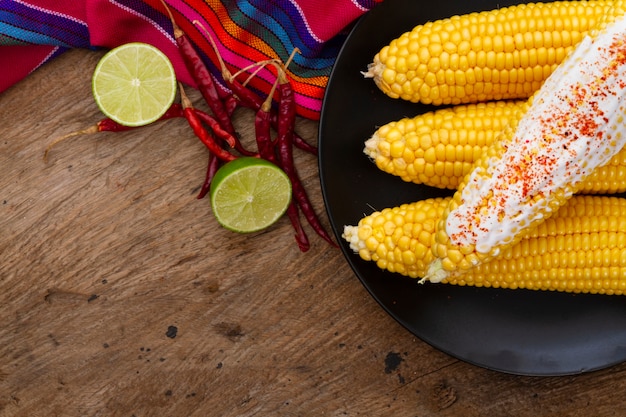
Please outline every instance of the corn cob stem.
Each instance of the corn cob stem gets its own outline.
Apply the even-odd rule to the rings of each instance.
[[[604,164],[625,146],[626,137],[623,133],[626,107],[626,19],[623,15],[613,22],[609,19],[597,32],[585,38],[573,52],[546,81],[541,88],[528,102],[529,108],[519,120],[514,120],[479,159],[459,187],[448,207],[439,220],[432,249],[436,259],[431,263],[424,279],[436,282],[443,280],[454,271],[470,269],[496,256],[554,213],[573,195],[580,183],[588,177],[595,168]]]
[[[501,256],[462,274],[454,274],[442,282],[451,284],[515,289],[519,288],[587,293],[622,294],[626,291],[626,199],[604,196],[574,196],[558,212],[535,229],[518,243],[503,252]],[[343,236],[352,250],[365,260],[375,262],[379,268],[413,278],[422,278],[433,256],[430,246],[434,238],[436,222],[447,206],[451,198],[433,198],[375,212],[361,219],[356,226],[345,226]]]
[[[382,171],[399,177],[404,181],[422,184],[439,188],[456,189],[478,158],[504,129],[510,120],[518,116],[526,106],[527,101],[497,101],[460,105],[449,108],[444,108],[390,122],[378,128],[370,138],[365,141],[364,152]],[[596,169],[578,188],[578,194],[608,194],[626,192],[626,150],[623,149],[605,165]]]
[[[363,74],[366,78],[372,78],[378,87],[390,97],[428,104],[456,104],[483,101],[530,97],[588,32],[608,13],[620,14],[621,10],[611,9],[613,0],[590,0],[586,1],[561,1],[549,3],[528,3],[494,10],[451,17],[416,26],[412,31],[403,34],[381,49]]]

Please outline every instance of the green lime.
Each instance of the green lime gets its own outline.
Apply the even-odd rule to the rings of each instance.
[[[119,123],[126,126],[142,126],[155,121],[161,117],[173,103],[176,93],[176,78],[173,66],[165,54],[155,47],[145,43],[135,42],[125,44],[111,50],[101,58],[95,69],[92,80],[92,89],[95,100],[100,109],[106,116]]]
[[[222,226],[230,230],[242,233],[258,231],[268,227],[277,221],[285,212],[291,202],[292,194],[291,182],[283,170],[274,164],[262,159],[250,157],[240,157],[223,165],[216,173],[211,183],[210,192],[211,206],[215,217]]]

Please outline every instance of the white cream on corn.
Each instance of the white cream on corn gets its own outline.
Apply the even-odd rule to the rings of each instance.
[[[586,178],[595,168],[604,164],[623,147],[626,141],[625,123],[626,105],[626,20],[623,16],[593,38],[587,37],[546,81],[535,97],[529,110],[520,121],[511,143],[506,149],[501,161],[490,161],[487,173],[476,170],[470,174],[469,181],[462,191],[462,203],[447,216],[446,231],[452,243],[461,246],[474,245],[478,252],[489,253],[500,244],[509,242],[522,229],[541,217],[541,207],[548,207],[545,198],[537,198],[537,202],[533,202],[535,197],[547,197],[570,184],[575,185]]]

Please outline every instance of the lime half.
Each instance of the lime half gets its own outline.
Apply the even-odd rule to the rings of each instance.
[[[166,55],[157,48],[145,43],[135,42],[125,44],[111,50],[101,58],[95,69],[92,80],[92,89],[95,100],[100,109],[106,116],[119,123],[126,126],[142,126],[155,121],[161,117],[173,103],[176,93],[176,79],[174,69]]]
[[[223,165],[216,173],[211,183],[210,193],[211,205],[215,217],[222,226],[230,230],[241,233],[255,232],[264,229],[276,222],[285,212],[291,202],[292,194],[291,182],[283,170],[266,160],[250,157],[240,157]]]

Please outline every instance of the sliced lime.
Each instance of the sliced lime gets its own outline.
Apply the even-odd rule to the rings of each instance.
[[[211,183],[210,193],[211,205],[214,215],[219,223],[227,229],[241,233],[247,233],[261,230],[275,223],[285,212],[291,201],[292,193],[291,183],[285,172],[275,165],[265,160],[251,157],[240,157],[222,166],[216,173]]]
[[[157,48],[145,43],[136,42],[125,44],[111,50],[101,58],[95,69],[92,80],[92,88],[95,101],[101,110],[106,116],[123,125],[130,126],[140,126],[148,124],[157,120],[166,112],[173,102],[176,94],[176,79],[173,67],[166,55]]]

